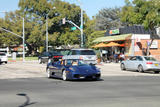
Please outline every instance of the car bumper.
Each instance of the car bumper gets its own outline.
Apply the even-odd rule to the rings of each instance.
[[[101,74],[99,73],[96,74],[96,73],[92,74],[74,74],[70,75],[68,79],[74,80],[85,79],[99,79],[101,76]]]
[[[148,68],[146,69],[144,70],[146,71],[160,71],[160,68]]]

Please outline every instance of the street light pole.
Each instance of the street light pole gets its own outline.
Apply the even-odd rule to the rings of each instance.
[[[48,52],[48,15],[50,13],[51,9],[48,13],[47,15],[46,13],[46,52]],[[51,8],[54,9],[56,9],[56,7]]]
[[[24,21],[24,16],[23,18],[23,63],[25,60],[25,34]]]
[[[46,52],[48,52],[48,13],[46,16]]]

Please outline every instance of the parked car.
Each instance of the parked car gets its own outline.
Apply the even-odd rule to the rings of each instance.
[[[160,62],[158,62],[155,58],[148,56],[134,56],[130,57],[130,58],[126,60],[121,62],[121,70],[135,70],[140,72],[149,71],[154,71],[154,73],[159,73],[160,71]]]
[[[8,57],[6,53],[2,52],[0,52],[0,56],[1,62],[0,63],[6,63],[7,65],[8,61]]]
[[[95,50],[89,49],[79,48],[81,49],[71,49],[71,50],[68,55],[63,56],[63,59],[80,59],[89,64],[91,63],[92,64],[97,64],[97,57],[94,51]]]
[[[38,60],[40,64],[43,63],[45,63],[53,61],[59,61],[60,58],[61,60],[63,56],[67,54],[68,54],[68,50],[64,49],[55,49],[53,50],[48,52],[44,52],[39,55]]]
[[[65,59],[65,60],[54,62],[52,62],[48,63],[46,70],[48,78],[55,77],[61,78],[65,81],[66,80],[73,80],[84,79],[88,79],[88,78],[96,80],[100,79],[101,75],[101,72],[100,71],[95,65],[91,64],[86,64],[83,60],[75,59],[77,60],[73,59]]]

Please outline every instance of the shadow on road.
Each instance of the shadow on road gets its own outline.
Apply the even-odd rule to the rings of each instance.
[[[36,102],[30,102],[30,98],[26,95],[28,94],[23,93],[19,93],[15,95],[26,97],[24,98],[26,98],[26,101],[21,105],[17,107],[24,107],[34,104],[38,103]]]
[[[96,80],[90,79],[80,79],[78,80],[68,80],[66,81],[73,82],[91,82],[104,81],[103,79]],[[58,81],[56,82],[58,83],[62,83],[62,82],[64,80],[61,78],[53,77],[48,79],[51,79],[55,80],[53,79],[58,80],[62,80],[62,81]]]
[[[83,79],[79,80],[71,80],[71,82],[94,82],[105,81],[102,79],[96,80],[88,79]]]

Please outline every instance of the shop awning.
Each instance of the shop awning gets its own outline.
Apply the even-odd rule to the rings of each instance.
[[[131,34],[122,34],[124,35],[111,36],[101,37],[94,40],[93,42],[103,42],[116,41],[126,40],[127,37],[131,37],[133,35]]]
[[[111,42],[107,44],[106,43],[105,47],[111,47],[120,46],[120,44],[113,42]]]
[[[96,44],[96,45],[92,47],[96,48],[101,47],[105,47],[107,45],[104,43],[98,43],[100,44]]]
[[[122,45],[114,42],[111,42],[107,44],[103,43],[100,43],[92,47],[96,48],[107,47],[113,47]]]

